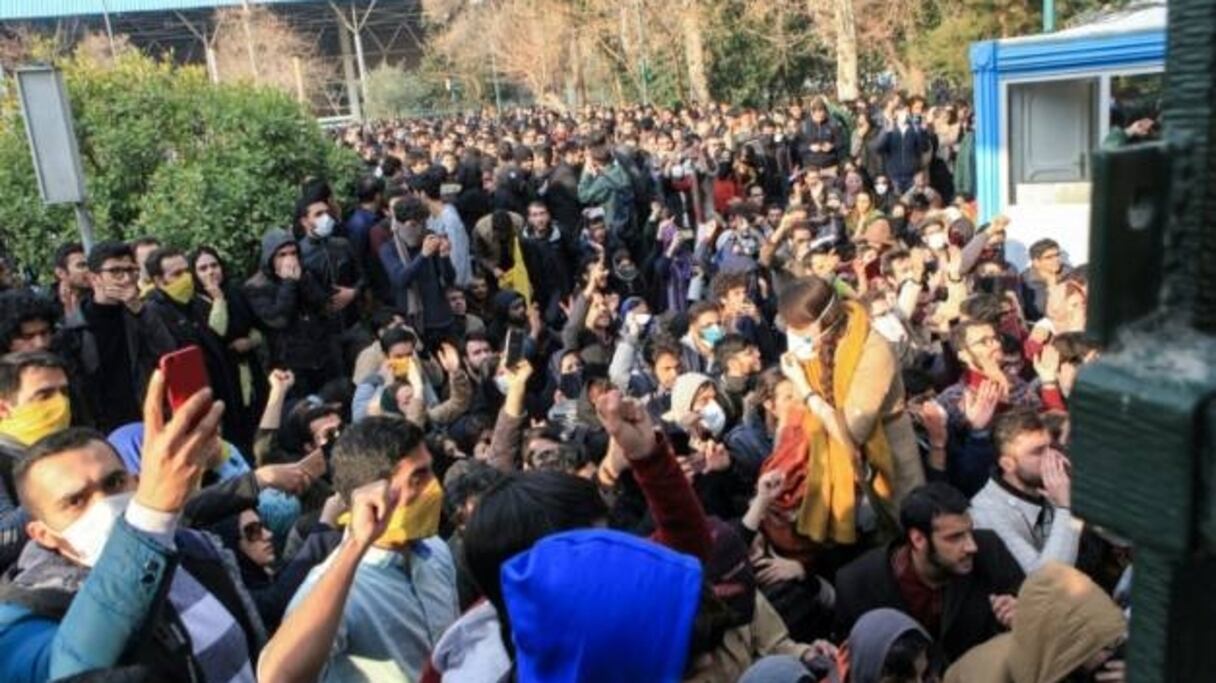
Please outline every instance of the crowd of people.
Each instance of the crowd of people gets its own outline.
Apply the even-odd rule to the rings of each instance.
[[[29,681],[619,681],[928,683],[1122,681],[1131,548],[1071,513],[1068,403],[1078,369],[1101,353],[1084,335],[1087,273],[1048,238],[1031,244],[1024,270],[1005,258],[1007,219],[974,220],[973,135],[969,105],[891,94],[842,104],[815,98],[764,111],[718,106],[535,109],[349,126],[333,134],[367,163],[351,197],[337,196],[327,178],[306,181],[293,214],[264,236],[249,273],[207,244],[168,244],[152,238],[59,247],[50,288],[9,283],[0,305],[0,681]],[[170,410],[174,381],[160,359],[190,346],[201,350],[209,386]]]

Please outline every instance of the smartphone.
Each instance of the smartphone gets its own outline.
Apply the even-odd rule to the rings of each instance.
[[[515,329],[508,330],[505,342],[505,366],[509,369],[514,369],[521,359],[523,359],[523,336],[521,332]]]
[[[171,410],[175,412],[197,392],[210,386],[202,350],[197,346],[190,346],[160,357],[159,368],[163,376]]]

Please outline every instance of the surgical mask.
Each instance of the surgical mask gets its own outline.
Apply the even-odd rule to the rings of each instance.
[[[720,325],[711,325],[702,329],[700,333],[701,339],[711,346],[714,346],[724,338],[725,334]]]
[[[179,304],[186,304],[193,298],[195,290],[193,278],[188,275],[183,275],[161,287],[161,290],[170,298]]]
[[[902,323],[896,315],[892,313],[887,313],[873,319],[872,325],[877,332],[893,344],[900,344],[907,338],[907,332]]]
[[[888,193],[889,186],[885,184],[876,184],[875,189],[876,193],[880,195]]]
[[[508,392],[510,387],[510,381],[506,375],[496,375],[494,378],[494,383],[499,393],[505,396]]]
[[[92,504],[87,511],[61,532],[60,536],[69,543],[78,555],[78,562],[92,568],[99,559],[117,521],[124,513],[133,496],[133,492],[127,492],[106,497]]]
[[[699,412],[703,425],[715,436],[720,436],[724,430],[726,425],[726,416],[722,407],[715,400],[702,408]]]
[[[780,133],[776,133],[773,138],[775,143],[780,143],[784,141],[784,134]]]
[[[925,243],[932,251],[940,251],[946,248],[947,244],[947,236],[943,233],[935,233],[925,237]]]
[[[335,223],[334,218],[327,213],[317,218],[314,225],[314,232],[317,238],[327,238],[333,234]]]
[[[676,165],[671,168],[670,174],[671,178],[676,179],[682,179],[685,175],[685,169],[683,165]]]
[[[786,337],[788,350],[793,353],[797,359],[804,362],[812,360],[815,356],[815,341],[813,337],[799,335],[787,330]]]
[[[653,317],[650,313],[640,313],[635,315],[635,320],[638,327],[644,329],[651,321]]]
[[[71,424],[71,409],[69,400],[62,392],[45,399],[26,403],[13,409],[9,416],[0,421],[0,433],[10,437],[23,445],[28,446],[46,436],[66,429]]]

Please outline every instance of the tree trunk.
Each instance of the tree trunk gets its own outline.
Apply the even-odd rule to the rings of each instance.
[[[857,99],[859,95],[858,59],[855,21],[854,16],[853,0],[833,0],[835,19],[837,74],[836,80],[837,96],[840,101],[848,101]]]
[[[693,100],[702,103],[708,102],[710,98],[707,72],[705,62],[699,0],[684,0],[681,21],[684,40],[684,50],[689,76],[691,95]]]

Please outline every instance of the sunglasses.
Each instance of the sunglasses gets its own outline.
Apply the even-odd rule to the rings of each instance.
[[[261,539],[267,529],[265,525],[260,521],[254,521],[244,525],[241,529],[241,533],[245,541],[250,542],[254,542]]]

